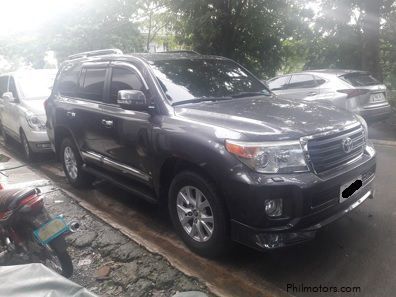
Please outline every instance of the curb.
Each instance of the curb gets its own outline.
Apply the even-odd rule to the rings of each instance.
[[[396,141],[381,140],[371,139],[369,140],[371,141],[375,144],[379,145],[392,146],[396,147]]]

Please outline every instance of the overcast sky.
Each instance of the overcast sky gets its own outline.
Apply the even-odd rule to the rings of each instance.
[[[38,28],[53,15],[65,10],[78,9],[78,2],[82,1],[87,2],[87,0],[12,0],[0,0],[1,13],[0,18],[0,37],[20,32],[27,32],[34,31]]]

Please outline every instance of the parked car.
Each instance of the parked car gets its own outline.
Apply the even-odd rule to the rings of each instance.
[[[313,238],[316,230],[347,213],[373,195],[372,183],[375,175],[376,162],[374,147],[367,138],[367,127],[363,117],[335,107],[275,98],[258,79],[240,65],[226,58],[192,53],[122,54],[118,51],[104,50],[74,55],[62,64],[51,95],[46,103],[47,129],[53,147],[62,162],[66,176],[72,185],[79,187],[89,184],[94,176],[105,179],[153,203],[166,204],[176,230],[187,245],[197,253],[210,256],[217,255],[226,249],[231,239],[257,249],[269,249],[297,243]]]
[[[302,99],[310,101],[316,101],[334,104],[339,107],[359,114],[369,120],[379,120],[388,117],[391,112],[391,107],[387,99],[387,90],[385,85],[380,82],[367,72],[350,70],[324,69],[322,70],[314,70],[280,76],[274,78],[268,81],[270,90],[281,97],[285,98]]]
[[[10,136],[22,144],[25,157],[29,161],[33,159],[36,153],[43,152],[52,152],[45,126],[46,120],[45,111],[43,103],[49,97],[51,90],[57,71],[54,69],[42,69],[38,70],[26,70],[5,74],[0,76],[0,92],[2,95],[0,105],[0,115],[2,126],[2,132],[4,140],[7,141]]]

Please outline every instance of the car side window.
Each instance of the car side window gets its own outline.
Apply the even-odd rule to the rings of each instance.
[[[106,68],[86,68],[83,72],[84,77],[83,77],[81,86],[80,87],[79,97],[90,100],[97,101],[103,101],[104,84],[106,75]]]
[[[315,79],[313,75],[303,74],[299,74],[297,75],[293,75],[288,85],[287,86],[288,89],[306,88],[310,88],[318,86],[317,85]]]
[[[325,83],[327,81],[317,76],[315,76],[315,78],[317,86],[319,86]]]
[[[68,97],[74,97],[77,95],[78,91],[78,83],[80,75],[81,69],[81,67],[74,67],[66,66],[66,67],[62,69],[61,74],[58,81],[58,90],[60,94],[60,95]]]
[[[10,77],[9,84],[9,92],[11,92],[12,93],[14,98],[17,100],[19,99],[17,90],[14,78],[12,77]]]
[[[284,89],[284,88],[287,84],[290,78],[290,76],[281,76],[283,77],[276,78],[268,83],[269,87],[271,91],[280,90]]]
[[[129,69],[121,68],[113,68],[112,73],[110,89],[110,97],[111,103],[117,103],[118,91],[123,90],[134,90],[145,91],[144,86],[138,74],[134,71]]]
[[[8,76],[1,76],[0,79],[0,98],[6,91],[7,93],[8,87]]]

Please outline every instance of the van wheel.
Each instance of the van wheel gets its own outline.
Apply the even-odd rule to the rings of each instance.
[[[229,224],[224,204],[217,194],[214,186],[206,179],[202,176],[192,171],[185,171],[178,174],[173,180],[170,187],[168,205],[170,214],[174,227],[185,243],[193,251],[204,256],[214,257],[224,253],[229,245],[230,241],[229,236]]]
[[[83,162],[73,140],[66,138],[62,142],[60,151],[62,163],[66,177],[72,186],[79,188],[85,187],[91,184],[93,180],[92,176],[82,170]]]
[[[28,141],[26,136],[24,132],[21,129],[21,133],[20,138],[23,149],[23,152],[25,160],[29,162],[33,161],[35,158],[35,153],[31,150],[29,141]]]

